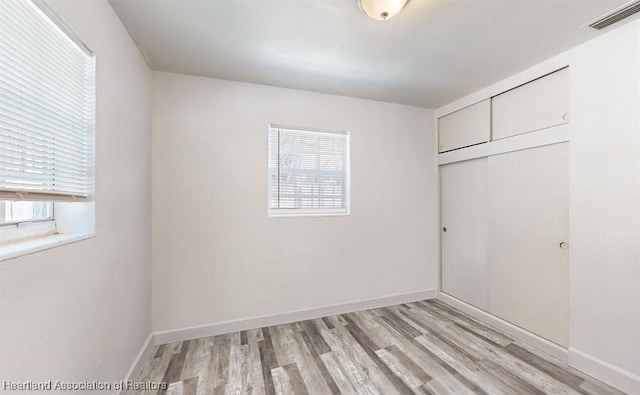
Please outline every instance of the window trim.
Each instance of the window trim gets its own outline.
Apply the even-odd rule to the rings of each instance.
[[[86,193],[80,194],[73,192],[50,191],[44,192],[36,190],[12,188],[0,188],[0,205],[7,201],[44,201],[52,204],[51,218],[42,219],[14,221],[0,224],[0,234],[17,234],[17,237],[0,238],[0,265],[16,262],[15,258],[64,245],[96,237],[95,218],[95,143],[97,122],[96,118],[97,82],[97,64],[96,54],[56,12],[47,4],[47,0],[26,0],[45,23],[60,33],[63,38],[72,44],[77,51],[92,59],[94,70],[91,95],[92,103],[91,137],[90,141],[91,159],[89,168],[90,188]],[[24,237],[19,235],[21,231],[30,229],[45,230],[40,234],[33,233]],[[78,205],[78,209],[72,212],[67,208],[67,204]],[[58,216],[58,202],[62,205]],[[83,215],[82,219],[78,221],[77,215]]]
[[[95,193],[95,155],[96,113],[97,65],[96,54],[56,12],[47,4],[47,0],[24,0],[24,3],[40,17],[42,23],[50,27],[78,53],[84,55],[87,60],[86,66],[90,66],[91,70],[90,85],[90,114],[84,114],[91,117],[89,124],[90,130],[89,134],[87,159],[89,163],[86,167],[87,187],[85,191],[64,188],[51,190],[26,187],[22,186],[6,185],[0,188],[0,201],[21,201],[70,202],[88,202],[93,201]]]
[[[38,223],[50,221],[54,221],[54,223],[56,219],[55,212],[55,202],[51,201],[45,202],[51,204],[51,216],[47,218],[23,220],[4,222],[0,222],[0,231],[1,231],[12,226],[19,227],[26,224],[33,223]],[[0,213],[4,214],[4,207],[1,206],[7,201],[3,200],[0,200]]]
[[[11,227],[19,227],[22,225],[33,223],[40,223],[50,221],[55,222],[55,217],[51,217],[49,218],[41,219],[16,221],[6,222],[0,223],[0,232],[3,229]]]
[[[45,0],[29,0],[36,10],[43,14],[48,23],[49,21],[53,27],[59,30],[72,42],[82,51],[88,56],[95,57],[95,53],[76,33],[62,18],[61,19],[46,2]]]
[[[269,217],[319,217],[342,216],[346,216],[351,215],[350,208],[342,209],[277,209],[269,208]]]
[[[65,245],[78,242],[96,237],[96,231],[84,233],[60,233],[38,238],[7,244],[0,246],[0,265],[10,264],[16,258]]]
[[[14,226],[4,226],[0,228],[0,253],[3,251],[4,247],[16,245],[33,240],[37,240],[47,238],[58,234],[57,224],[54,220],[33,221],[27,221],[15,224],[11,224]]]
[[[347,216],[351,215],[351,136],[350,132],[342,130],[330,130],[314,128],[290,126],[281,124],[269,123],[267,130],[267,211],[268,217],[278,218],[299,217],[324,217]],[[303,132],[321,133],[345,135],[345,182],[346,208],[331,208],[323,209],[315,208],[311,209],[301,208],[297,209],[293,208],[270,208],[270,188],[271,186],[269,164],[269,141],[271,129],[285,129]]]

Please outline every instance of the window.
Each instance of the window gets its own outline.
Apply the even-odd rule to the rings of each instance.
[[[0,5],[0,198],[7,200],[63,200],[86,199],[92,191],[95,65],[94,57],[87,53],[55,25],[41,10],[28,0],[3,0]]]
[[[11,224],[30,221],[40,221],[53,219],[53,203],[49,202],[17,201],[5,201],[0,203],[0,225],[7,224]]]
[[[349,214],[349,135],[345,132],[324,132],[270,125],[269,130],[269,215],[318,215]]]
[[[48,15],[56,19],[51,13],[28,0],[1,0],[0,5],[0,201],[0,223],[13,223],[53,218],[53,201],[89,201],[93,190],[95,82],[95,58],[67,29],[63,32],[57,19],[55,24]]]

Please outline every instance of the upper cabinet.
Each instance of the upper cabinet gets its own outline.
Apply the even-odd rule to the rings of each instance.
[[[483,101],[470,106],[440,118],[438,119],[439,142],[439,152],[443,152],[465,147],[490,141],[491,132],[491,104],[489,99]]]
[[[492,98],[491,108],[492,140],[499,139],[563,124],[569,122],[569,69],[565,68],[496,96]]]

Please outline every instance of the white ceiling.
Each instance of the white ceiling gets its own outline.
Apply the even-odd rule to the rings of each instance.
[[[354,0],[109,0],[153,69],[242,81],[435,108],[513,74],[599,34],[596,30],[580,26],[623,4],[629,0],[411,0],[399,15],[389,21],[374,21],[365,16]]]

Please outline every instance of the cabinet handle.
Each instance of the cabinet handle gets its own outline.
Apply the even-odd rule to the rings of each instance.
[[[565,242],[561,242],[559,245],[559,247],[563,250],[568,250],[569,246],[568,243]]]
[[[443,232],[447,233],[445,232],[447,232],[447,228],[445,227],[442,228]]]
[[[566,121],[568,120],[569,113],[567,112],[562,115],[562,119]]]

